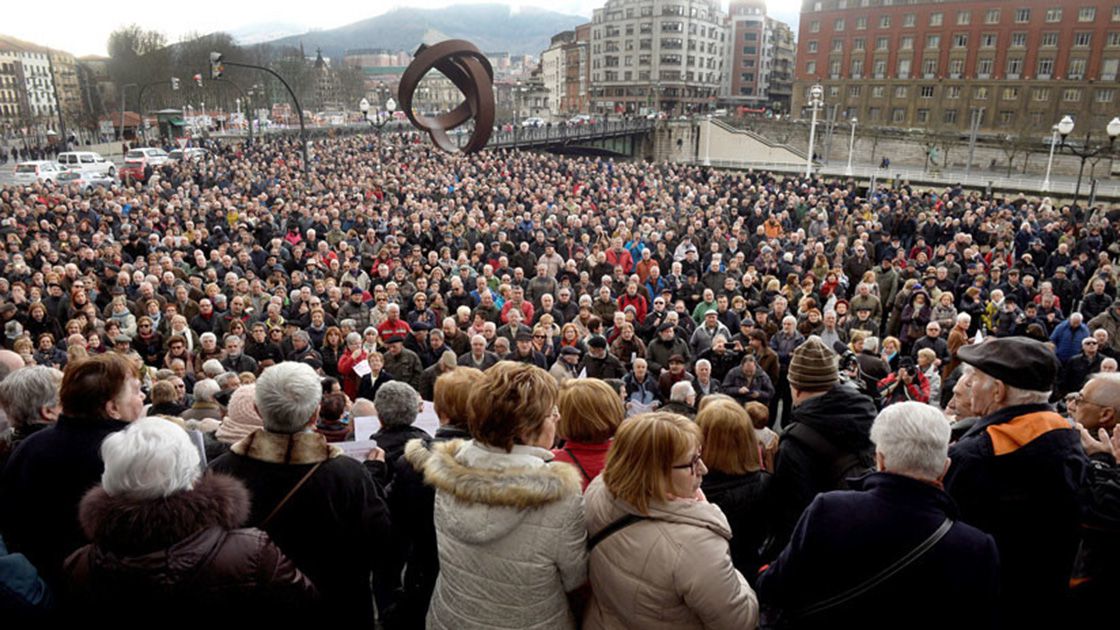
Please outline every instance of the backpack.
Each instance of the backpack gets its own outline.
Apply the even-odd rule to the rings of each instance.
[[[860,453],[842,451],[836,447],[818,431],[810,426],[800,422],[795,422],[784,432],[783,437],[791,437],[809,449],[819,461],[828,462],[825,476],[826,488],[822,491],[851,489],[849,480],[860,477],[875,471],[874,465]]]

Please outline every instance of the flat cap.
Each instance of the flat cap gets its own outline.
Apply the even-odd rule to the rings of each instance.
[[[531,342],[533,338],[532,333],[525,331],[519,331],[515,336],[515,341],[520,342]]]
[[[1010,386],[1033,391],[1049,391],[1052,387],[1059,368],[1058,359],[1052,350],[1042,342],[1022,336],[1001,338],[991,338],[978,344],[963,346],[957,352],[961,361]]]
[[[432,326],[426,322],[421,321],[417,321],[411,325],[413,332],[421,332],[430,331],[432,328]]]
[[[582,353],[580,351],[577,347],[571,346],[565,346],[560,350],[561,355],[570,356],[578,356]]]
[[[384,342],[388,344],[399,343],[403,343],[404,339],[402,335],[396,334],[398,335],[393,335],[389,337]]]
[[[667,330],[672,330],[676,327],[670,322],[663,322],[658,326],[657,331],[658,333],[663,332]]]
[[[673,363],[685,363],[684,357],[680,354],[674,354],[668,358],[668,363],[672,364]]]

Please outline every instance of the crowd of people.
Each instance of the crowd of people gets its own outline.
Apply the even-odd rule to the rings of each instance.
[[[392,628],[623,628],[893,626],[904,613],[919,626],[1016,627],[1091,618],[1120,573],[1119,297],[1120,213],[953,188],[926,192],[896,181],[863,191],[850,182],[516,151],[449,156],[410,134],[316,139],[306,165],[294,141],[209,145],[205,159],[161,164],[143,182],[89,191],[45,185],[0,188],[0,346],[0,402],[8,425],[0,437],[0,608],[27,617],[109,618],[121,603],[153,612],[187,601],[243,619],[334,619]],[[432,402],[441,426],[432,435],[415,425],[423,401]],[[357,419],[376,415],[381,429],[357,436]],[[345,442],[376,440],[357,457]]]

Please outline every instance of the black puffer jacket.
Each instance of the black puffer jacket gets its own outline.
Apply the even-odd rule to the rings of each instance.
[[[719,506],[727,518],[733,535],[730,544],[730,552],[734,566],[753,586],[759,569],[762,564],[759,552],[768,530],[768,513],[767,504],[771,475],[763,470],[740,475],[730,474],[710,469],[703,479],[701,488],[709,502]]]
[[[249,493],[241,483],[225,475],[207,473],[190,490],[157,500],[138,500],[109,495],[99,486],[90,491],[80,503],[80,520],[85,533],[93,542],[72,554],[64,566],[67,576],[66,609],[76,620],[117,619],[124,609],[134,619],[164,619],[170,611],[204,610],[224,624],[272,622],[290,624],[295,614],[313,620],[308,604],[316,599],[313,585],[271,541],[266,533],[257,529],[237,529],[249,518]]]
[[[802,423],[812,428],[835,449],[835,456],[818,452],[808,445],[788,434],[789,427],[783,436],[775,460],[775,467],[771,490],[773,496],[771,533],[764,552],[764,559],[772,559],[785,545],[803,511],[818,493],[839,489],[843,480],[834,478],[835,461],[844,454],[856,454],[869,469],[873,463],[874,448],[870,440],[870,427],[877,414],[876,408],[871,399],[860,393],[849,382],[840,382],[823,395],[812,398],[793,408],[792,423]]]

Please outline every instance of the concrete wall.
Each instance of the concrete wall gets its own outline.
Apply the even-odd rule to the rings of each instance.
[[[779,144],[761,135],[742,129],[735,129],[715,120],[702,119],[698,122],[699,136],[696,159],[715,161],[738,161],[758,163],[785,164],[800,164],[805,162],[805,155],[791,147]]]

